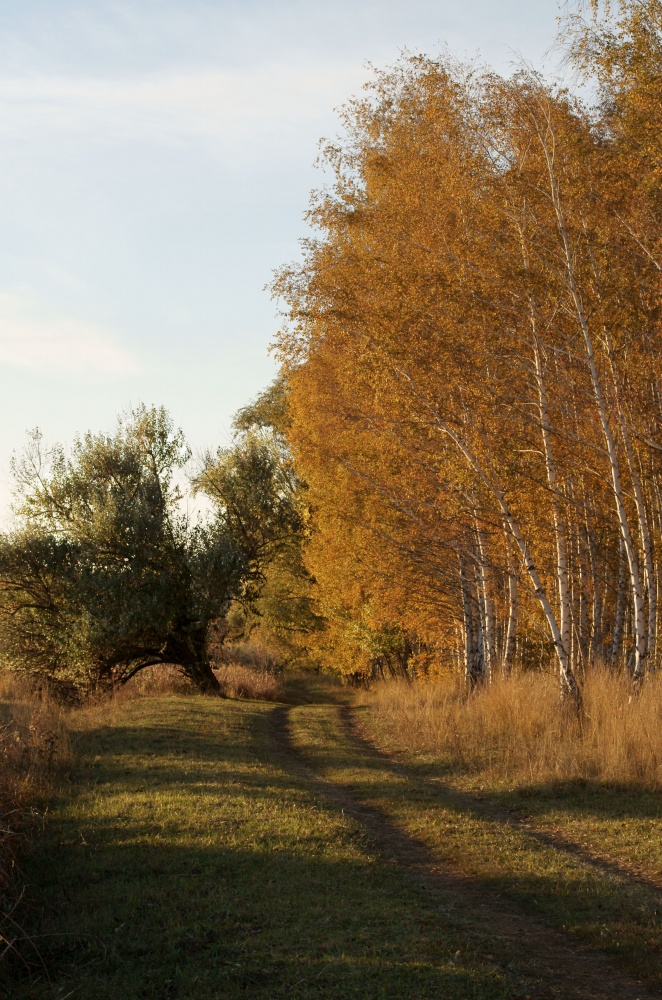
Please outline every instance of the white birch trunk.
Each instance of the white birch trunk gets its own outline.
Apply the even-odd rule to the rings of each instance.
[[[647,632],[641,576],[638,555],[631,535],[624,498],[619,459],[609,423],[604,395],[597,369],[592,338],[576,280],[573,258],[563,212],[554,166],[553,154],[543,138],[542,144],[546,158],[550,183],[550,192],[555,212],[564,255],[564,267],[577,319],[582,333],[593,393],[599,417],[609,462],[613,493],[616,505],[619,525],[625,546],[629,569],[634,618],[635,656],[633,679],[638,683],[643,679],[647,646]]]
[[[485,543],[482,531],[476,522],[476,533],[478,545],[480,606],[483,623],[482,633],[483,639],[483,672],[486,680],[490,681],[496,665],[495,638],[495,628],[493,606],[491,595],[491,575],[487,564]]]
[[[644,570],[648,602],[647,645],[646,654],[649,659],[653,657],[655,644],[657,624],[657,596],[656,575],[653,556],[653,546],[648,517],[639,474],[625,418],[619,404],[619,412],[621,427],[621,435],[624,443],[633,489],[638,521],[640,540],[644,558]],[[638,673],[635,666],[635,681],[640,682],[643,678],[643,673]]]
[[[469,580],[464,560],[459,555],[460,569],[460,583],[462,596],[465,644],[465,678],[468,685],[472,690],[476,686],[479,674],[478,649],[475,615]]]
[[[515,659],[517,636],[518,614],[518,595],[517,578],[515,574],[509,571],[508,576],[508,619],[504,647],[504,652],[502,664],[502,669],[505,676],[511,672]]]
[[[408,381],[416,396],[423,404],[433,417],[439,430],[453,442],[470,467],[498,504],[502,516],[519,550],[536,598],[541,606],[555,650],[559,667],[562,691],[573,698],[578,709],[581,710],[581,694],[574,675],[555,614],[526,541],[523,536],[502,490],[486,471],[470,447],[442,417],[431,403],[419,394],[410,375],[401,369],[393,368],[397,373]]]
[[[519,526],[509,507],[503,492],[497,484],[493,482],[469,447],[446,422],[436,415],[438,426],[455,444],[476,474],[493,495],[499,505],[502,516],[519,550],[536,597],[540,604],[546,619],[558,660],[563,690],[574,697],[579,705],[581,697],[557,620],[543,584],[526,542],[520,531]]]
[[[588,519],[588,514],[586,514],[584,528],[585,528],[592,590],[591,624],[589,641],[590,661],[594,662],[599,659],[603,644],[602,625],[603,596],[602,589],[602,579],[595,542],[593,537]],[[586,511],[588,506],[585,500]]]
[[[556,579],[558,592],[560,636],[566,658],[570,662],[572,617],[568,570],[568,559],[565,527],[558,492],[559,487],[553,450],[549,417],[548,401],[538,341],[535,328],[535,320],[532,316],[533,340],[535,372],[539,403],[539,412],[546,472],[551,498],[556,554]]]
[[[622,644],[626,613],[626,599],[628,584],[627,564],[626,560],[625,547],[622,536],[619,536],[619,565],[614,624],[610,654],[610,663],[612,670],[617,667]]]

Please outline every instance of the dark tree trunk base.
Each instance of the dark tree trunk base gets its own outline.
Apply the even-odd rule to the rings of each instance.
[[[201,662],[194,665],[185,665],[185,672],[195,686],[199,693],[217,696],[221,697],[225,697],[222,687],[211,667],[209,663]]]

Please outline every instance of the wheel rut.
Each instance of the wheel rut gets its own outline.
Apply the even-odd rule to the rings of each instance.
[[[476,817],[493,821],[520,832],[530,839],[573,857],[594,868],[608,874],[616,875],[653,893],[662,901],[662,882],[641,874],[619,861],[591,851],[558,833],[539,829],[495,804],[483,801],[473,795],[459,791],[441,779],[418,775],[412,777],[411,772],[405,765],[401,765],[373,742],[358,723],[350,706],[344,705],[339,710],[339,717],[345,733],[352,742],[360,747],[362,752],[378,759],[393,772],[401,776],[432,787],[438,795],[450,805],[465,812],[473,812]]]
[[[398,827],[391,818],[378,808],[363,802],[348,788],[330,781],[315,770],[313,764],[292,741],[289,706],[278,706],[269,715],[270,739],[275,754],[285,768],[360,826],[384,860],[396,866],[439,912],[457,926],[471,923],[473,932],[467,928],[467,935],[478,939],[477,927],[489,928],[489,943],[472,942],[477,954],[492,961],[491,951],[499,950],[499,957],[492,963],[502,967],[517,996],[538,1000],[656,1000],[660,1000],[661,992],[624,974],[602,953],[581,949],[576,943],[515,904],[491,892],[484,884],[435,856],[427,844]],[[367,752],[382,753],[358,734],[348,710],[340,709],[347,734],[359,739]]]

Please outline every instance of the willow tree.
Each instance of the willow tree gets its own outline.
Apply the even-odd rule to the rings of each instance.
[[[209,659],[209,628],[223,620],[233,602],[240,599],[248,606],[259,598],[265,565],[291,536],[297,517],[271,451],[254,440],[220,453],[208,463],[199,486],[212,494],[214,515],[194,524],[182,512],[179,480],[190,455],[181,432],[176,430],[164,409],[140,407],[121,420],[114,435],[87,435],[76,442],[69,456],[61,448],[45,449],[37,433],[15,465],[17,527],[0,539],[0,639],[3,661],[12,668],[36,673],[57,685],[86,689],[125,682],[145,667],[164,663],[177,664],[201,691],[221,692]]]

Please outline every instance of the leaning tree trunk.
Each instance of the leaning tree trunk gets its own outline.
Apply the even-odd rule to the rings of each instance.
[[[173,638],[167,643],[166,659],[181,666],[185,674],[200,693],[222,696],[223,692],[220,684],[213,671],[205,650],[205,636],[197,636],[182,638]]]
[[[223,696],[223,692],[221,686],[208,661],[203,658],[197,662],[185,668],[187,674],[200,693]]]

